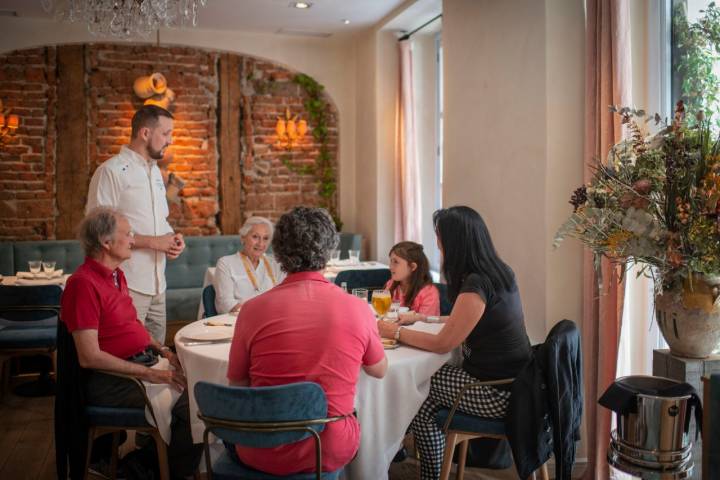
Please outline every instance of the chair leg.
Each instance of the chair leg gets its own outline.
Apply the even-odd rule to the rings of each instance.
[[[53,350],[50,355],[51,362],[52,366],[52,375],[53,379],[57,382],[57,350]]]
[[[460,449],[459,453],[457,471],[456,480],[462,480],[464,476],[465,467],[468,448],[469,444],[469,440],[465,440],[460,443]]]
[[[84,480],[89,480],[89,471],[90,463],[92,452],[93,443],[95,435],[95,428],[91,426],[88,430],[88,441],[86,457],[85,463],[84,474]]]
[[[170,480],[169,468],[168,461],[167,448],[163,439],[159,432],[157,430],[153,430],[151,434],[154,439],[156,446],[157,451],[158,461],[160,472],[160,480]]]
[[[452,459],[458,435],[459,434],[450,432],[447,436],[446,440],[446,444],[441,472],[440,476],[440,480],[449,480],[449,477],[452,465]]]
[[[547,463],[544,463],[540,468],[540,472],[541,480],[550,480],[549,474],[548,472]]]
[[[120,432],[117,431],[113,433],[111,459],[110,469],[111,475],[111,480],[116,480],[117,473],[118,455]]]

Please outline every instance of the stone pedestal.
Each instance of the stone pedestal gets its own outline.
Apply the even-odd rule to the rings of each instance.
[[[712,355],[705,359],[694,359],[671,356],[668,349],[656,349],[653,353],[653,375],[688,383],[696,389],[701,399],[703,398],[703,386],[702,377],[714,373],[720,373],[720,355]],[[701,439],[695,440],[696,425],[693,419],[691,423],[690,433],[693,444],[693,458],[695,466],[692,479],[701,479],[702,451]]]

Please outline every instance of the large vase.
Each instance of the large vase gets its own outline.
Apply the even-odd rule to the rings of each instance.
[[[718,301],[718,286],[696,278],[691,285],[687,282],[681,287],[664,291],[655,297],[655,307],[657,321],[662,334],[670,348],[671,354],[682,357],[697,358],[706,358],[717,348],[720,342],[720,301]]]

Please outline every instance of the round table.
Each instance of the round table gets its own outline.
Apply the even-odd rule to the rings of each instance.
[[[385,479],[392,459],[399,448],[409,425],[428,393],[432,374],[451,358],[451,354],[440,355],[404,346],[386,351],[389,367],[386,376],[382,379],[371,378],[361,370],[356,389],[355,404],[361,429],[361,438],[359,451],[352,463],[345,467],[345,478],[360,480],[371,479]],[[191,426],[194,442],[202,442],[204,425],[197,417],[197,405],[194,398],[194,386],[197,381],[205,381],[222,384],[229,384],[226,376],[230,346],[229,341],[204,345],[193,345],[187,337],[211,329],[232,329],[237,318],[233,315],[225,314],[194,322],[180,329],[175,336],[176,349],[186,375],[188,385]],[[434,333],[443,328],[441,324],[419,323],[408,328]],[[206,321],[225,323],[231,326],[205,326]]]

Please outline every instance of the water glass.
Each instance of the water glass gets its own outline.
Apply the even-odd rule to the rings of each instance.
[[[360,251],[361,250],[349,250],[349,257],[350,263],[355,264],[359,263]]]
[[[330,258],[331,263],[335,263],[336,264],[338,263],[340,259],[340,255],[341,251],[338,249],[331,251],[331,260]]]
[[[368,300],[368,289],[362,288],[356,288],[352,290],[352,294],[357,297],[363,299],[363,301],[367,302]]]
[[[30,261],[28,262],[30,274],[31,272],[34,276],[40,273],[42,264],[41,260],[33,260],[35,261]]]
[[[45,272],[48,277],[51,277],[55,270],[56,265],[56,261],[43,261],[42,264],[43,271]]]

